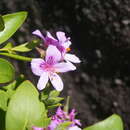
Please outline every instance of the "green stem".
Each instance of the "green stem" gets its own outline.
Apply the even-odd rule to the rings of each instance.
[[[3,48],[1,48],[0,51],[9,51],[9,49]]]
[[[71,96],[67,96],[67,98],[66,103],[64,107],[64,111],[68,113],[69,109],[70,97]]]
[[[7,56],[18,60],[27,61],[31,61],[32,59],[32,58],[18,55],[9,53],[3,53],[5,52],[2,53],[1,51],[0,55]]]

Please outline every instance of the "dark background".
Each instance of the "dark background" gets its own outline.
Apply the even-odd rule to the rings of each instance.
[[[72,47],[72,51],[83,60],[81,64],[77,66],[77,71],[64,74],[63,76],[65,87],[62,93],[65,97],[70,94],[71,98],[71,108],[76,108],[78,112],[78,118],[80,118],[83,125],[83,127],[89,125],[106,118],[114,113],[121,115],[125,124],[125,130],[130,130],[130,1],[128,0],[61,0],[0,0],[0,13],[5,14],[24,10],[28,12],[28,18],[25,23],[21,28],[13,37],[11,40],[18,44],[25,42],[33,38],[32,33],[35,29],[39,29],[42,31],[48,30],[54,34],[58,30],[66,32],[68,36],[70,36],[73,44]],[[25,69],[31,65],[29,63],[19,62],[12,60],[16,68],[18,74],[22,73],[26,75],[27,79],[30,79],[33,83],[37,82],[38,77],[34,76],[29,69]],[[27,54],[28,56],[37,57],[36,51]]]

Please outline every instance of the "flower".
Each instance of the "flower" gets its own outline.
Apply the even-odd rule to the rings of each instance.
[[[54,130],[57,126],[58,124],[56,122],[52,124],[55,126],[51,127],[45,128],[45,130]],[[80,130],[82,129],[77,126],[73,126],[66,129],[69,130]],[[40,128],[35,126],[31,128],[34,130],[44,130],[44,128]]]
[[[71,38],[66,38],[65,33],[64,32],[60,32],[60,31],[56,33],[56,35],[58,39],[58,40],[53,37],[48,31],[46,37],[45,35],[45,38],[39,30],[35,30],[32,34],[39,36],[44,42],[46,46],[52,45],[56,46],[58,50],[62,53],[66,51],[70,50],[69,47],[71,44],[70,40],[69,39]]]
[[[59,40],[55,39],[48,31],[46,36],[45,38],[39,30],[36,30],[32,33],[35,35],[39,36],[44,42],[46,46],[52,45],[57,47],[57,49],[61,52],[62,56],[62,59],[66,61],[68,61],[74,63],[79,63],[81,62],[79,58],[73,54],[68,53],[66,52],[70,51],[70,48],[69,48],[72,43],[71,42],[69,37],[68,39],[65,35],[65,33],[60,31],[56,32],[56,35],[58,39]]]
[[[82,129],[77,126],[72,126],[74,127],[69,127],[68,130],[80,130]]]
[[[75,119],[75,114],[76,116],[75,111],[75,109],[71,109],[73,110],[69,113],[65,112],[59,107],[56,112],[56,113],[52,118],[51,124],[50,124],[48,128],[50,129],[48,130],[53,130],[59,125],[62,123],[66,122],[67,121],[72,122],[72,124],[66,129],[69,130],[81,130],[77,125],[81,126],[81,124],[79,120]]]
[[[52,116],[50,125],[46,128],[44,128],[44,129],[43,128],[33,127],[32,126],[33,130],[42,130],[46,129],[44,130],[56,130],[54,129],[58,127],[57,126],[63,123],[69,121],[67,122],[72,122],[72,124],[65,129],[68,130],[80,130],[82,129],[77,126],[81,126],[81,124],[79,120],[77,119],[75,119],[75,114],[76,116],[75,109],[72,109],[70,113],[68,113],[62,110],[61,107],[58,107],[58,108],[55,115],[53,116]]]
[[[51,82],[53,86],[57,91],[61,91],[63,88],[63,84],[62,80],[57,73],[62,72],[62,73],[65,72],[72,71],[76,69],[76,67],[72,64],[68,62],[60,62],[61,58],[61,54],[58,49],[54,46],[53,45],[49,45],[46,51],[46,53],[45,60],[44,60],[40,58],[36,58],[32,59],[31,63],[31,67],[32,71],[35,75],[40,76],[40,78],[37,85],[38,89],[40,90],[44,89],[49,79],[50,79]]]
[[[45,130],[42,128],[38,128],[40,127],[33,126],[33,128],[32,126],[33,130]]]

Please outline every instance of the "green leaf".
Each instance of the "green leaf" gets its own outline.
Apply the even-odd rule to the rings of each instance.
[[[9,103],[9,104],[6,116],[6,130],[26,130],[26,127],[30,126],[31,127],[35,124],[39,123],[39,120],[41,120],[42,116],[45,111],[45,107],[43,103],[39,101],[39,94],[35,87],[33,85],[30,81],[24,81],[16,90],[15,94],[12,97]]]
[[[1,90],[0,91],[0,108],[5,111],[7,110],[7,106],[8,96],[6,92]]]
[[[9,42],[2,48],[0,48],[0,51],[4,52],[3,51],[10,53],[12,53],[11,49],[13,46],[14,45],[10,42]],[[13,53],[14,53],[14,52],[13,51]]]
[[[54,98],[49,98],[46,102],[46,104],[50,106],[51,105],[53,105],[58,103],[63,100],[64,100],[64,98],[58,97],[52,97]]]
[[[47,115],[47,109],[42,115],[38,122],[34,123],[33,127],[34,126],[41,128],[45,128],[50,124],[51,120],[51,118],[48,118]],[[31,129],[32,127],[33,126],[28,126],[28,129],[30,130],[30,129],[33,130]]]
[[[14,68],[11,63],[4,59],[0,58],[0,83],[5,83],[13,80],[14,78],[15,72]]]
[[[16,82],[17,84],[16,80],[6,86],[4,86],[1,88],[5,90],[7,95],[8,95],[8,99],[10,99],[15,92],[15,90],[14,90],[16,86]]]
[[[22,12],[12,13],[14,14],[9,14],[2,16],[3,20],[4,20],[5,26],[4,30],[0,32],[0,44],[4,42],[10,38],[17,30],[23,23],[25,20],[27,16],[27,12],[23,11]]]
[[[49,86],[48,88],[49,84],[47,84],[47,87],[40,93],[40,97],[42,101],[44,101],[48,99],[50,91],[51,91],[50,88]]]
[[[1,15],[0,16],[0,31],[3,31],[5,27],[4,25],[4,21]]]
[[[6,90],[13,90],[21,84],[25,79],[24,75],[22,73],[21,75],[17,77],[18,78],[9,84],[5,86],[3,86],[3,89]]]
[[[10,49],[14,46],[13,45],[11,42],[9,42],[1,49]]]
[[[62,106],[62,104],[58,103],[63,100],[64,100],[64,98],[58,97],[56,96],[59,96],[60,92],[59,92],[55,90],[50,90],[50,87],[46,87],[43,91],[42,90],[40,97],[41,95],[40,99],[45,103],[47,109],[52,109],[58,107],[58,106]],[[49,86],[49,84],[47,85]]]
[[[61,124],[56,127],[55,130],[65,130],[73,123],[71,122],[65,122]]]
[[[16,87],[18,87],[25,79],[24,75],[21,74],[19,77],[16,77],[18,78],[6,86],[2,86],[1,88],[5,90],[7,95],[8,95],[9,100],[15,92]]]
[[[44,127],[44,128],[48,126],[51,122],[51,118],[45,118],[42,123],[42,127]]]
[[[84,130],[123,130],[123,123],[121,118],[119,118],[121,117],[115,114],[113,114],[113,115],[109,117],[103,121],[102,121],[91,126],[83,129]]]
[[[34,48],[40,43],[39,40],[33,40],[33,41],[22,44],[11,49],[11,50],[19,52],[28,52],[32,50]]]
[[[60,92],[55,90],[52,90],[49,95],[49,97],[55,97],[59,96]]]
[[[62,104],[58,103],[53,105],[47,106],[47,109],[53,109],[57,107],[62,106]]]
[[[50,124],[51,120],[51,118],[48,118],[43,116],[41,119],[40,121],[39,119],[39,123],[35,123],[34,126],[41,127],[41,128],[45,128]]]

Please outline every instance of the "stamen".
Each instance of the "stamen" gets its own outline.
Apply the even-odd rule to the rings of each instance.
[[[67,48],[66,50],[67,52],[71,51],[71,48]]]

